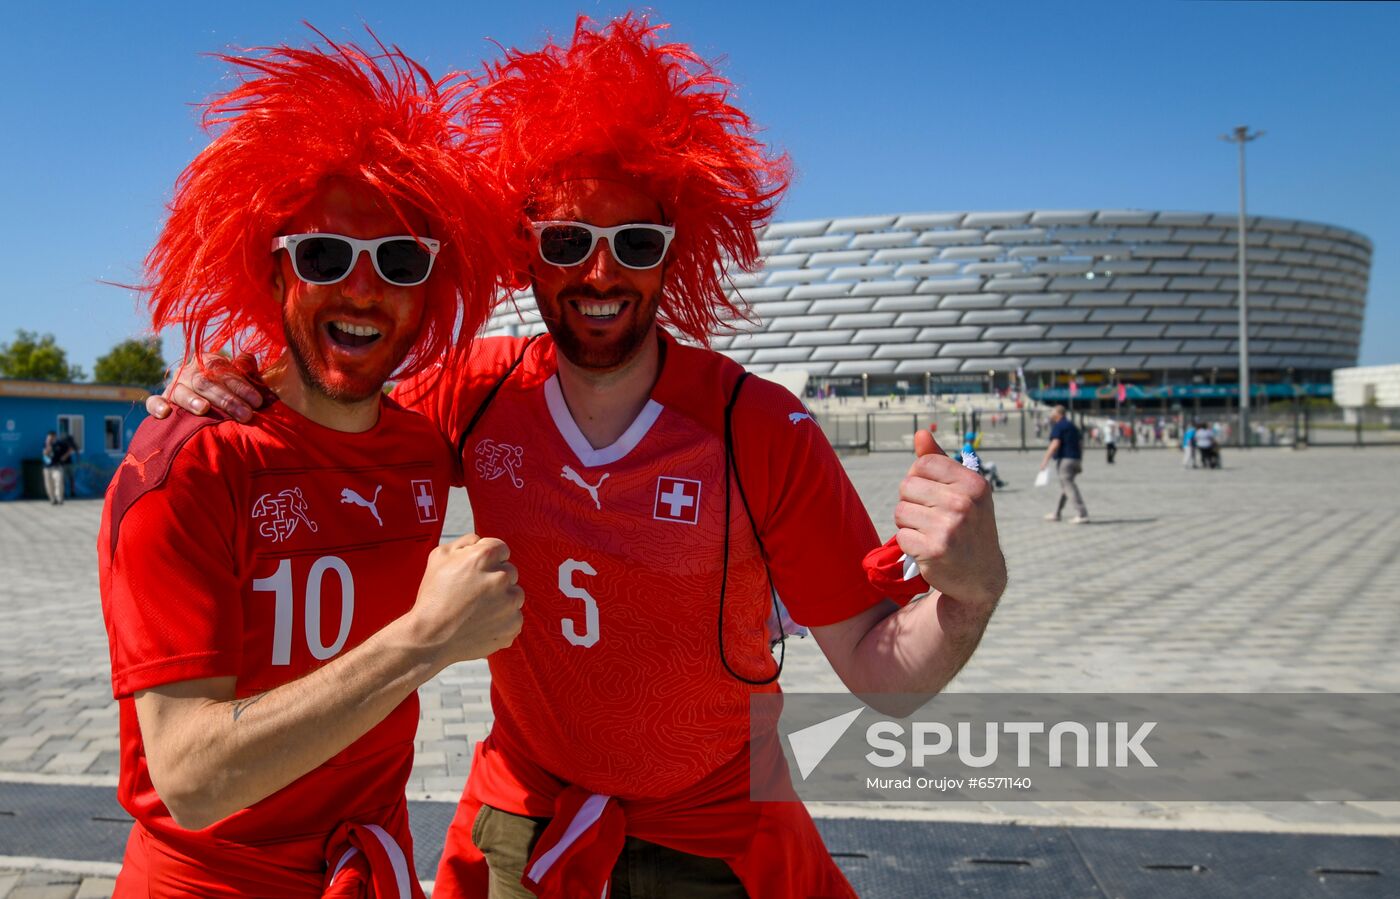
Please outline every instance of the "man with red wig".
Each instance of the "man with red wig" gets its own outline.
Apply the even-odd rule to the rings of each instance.
[[[404,802],[418,717],[416,688],[450,663],[483,656],[510,643],[520,629],[522,594],[503,542],[469,535],[439,547],[446,490],[455,476],[451,450],[431,424],[383,395],[386,378],[417,372],[452,346],[456,318],[469,336],[488,313],[497,273],[498,194],[487,171],[463,149],[439,86],[401,52],[331,45],[324,49],[277,48],[255,56],[223,57],[245,75],[240,85],[208,105],[204,124],[218,134],[180,176],[164,229],[146,263],[154,326],[184,325],[188,360],[228,345],[254,354],[267,411],[252,423],[184,414],[142,424],[108,493],[99,540],[101,588],[121,730],[120,801],[134,818],[116,896],[421,897]]]
[[[750,733],[749,697],[776,691],[780,666],[770,649],[784,618],[776,597],[812,632],[839,676],[857,693],[932,695],[970,658],[1006,581],[989,493],[981,478],[935,452],[930,434],[919,438],[920,458],[901,487],[897,541],[884,548],[829,444],[795,396],[702,346],[740,312],[721,289],[729,265],[752,271],[759,263],[756,231],[768,222],[789,181],[789,164],[758,141],[749,118],[730,101],[731,85],[686,46],[661,41],[661,28],[629,15],[600,28],[581,19],[569,46],[508,53],[464,103],[469,146],[480,149],[501,176],[519,223],[521,284],[530,283],[548,335],[477,340],[467,358],[449,357],[434,384],[410,383],[421,409],[459,450],[478,529],[510,543],[532,606],[518,642],[490,657],[494,727],[477,752],[436,880],[435,896],[847,896],[852,894],[801,803],[750,801],[750,764],[787,776],[773,729]],[[236,415],[251,414],[229,385],[213,378],[196,386]],[[904,576],[900,553],[915,559],[924,578]],[[910,603],[932,583],[945,594]],[[190,403],[189,385],[179,385],[171,399]]]
[[[802,803],[750,801],[750,771],[784,765],[773,730],[750,737],[749,696],[777,692],[778,664],[769,648],[783,617],[776,598],[813,633],[841,677],[855,691],[928,694],[940,689],[971,653],[1005,582],[989,495],[981,479],[942,456],[929,456],[906,493],[907,550],[940,570],[934,582],[955,596],[900,607],[872,586],[860,562],[880,540],[828,442],[795,396],[702,346],[738,312],[721,288],[727,263],[751,270],[759,263],[756,229],[767,223],[789,180],[789,163],[757,141],[750,119],[731,102],[731,85],[686,46],[662,41],[662,29],[630,15],[599,28],[580,20],[569,46],[508,53],[469,102],[474,140],[501,176],[521,217],[528,275],[548,336],[479,341],[469,364],[450,366],[421,408],[457,443],[478,527],[512,545],[532,607],[519,642],[490,656],[494,726],[478,750],[436,881],[435,896],[850,896]],[[957,540],[961,559],[929,551]]]

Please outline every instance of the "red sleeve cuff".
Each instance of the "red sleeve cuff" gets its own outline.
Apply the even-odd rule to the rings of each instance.
[[[190,680],[237,675],[237,660],[232,653],[214,651],[197,653],[130,666],[113,674],[113,694],[115,699],[126,698],[141,690]]]

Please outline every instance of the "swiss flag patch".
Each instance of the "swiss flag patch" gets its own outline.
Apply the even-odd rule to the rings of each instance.
[[[698,523],[701,481],[663,476],[658,478],[654,509],[654,518],[658,520],[680,522],[694,525]]]
[[[434,523],[439,521],[439,515],[431,480],[423,480],[415,479],[410,481],[414,504],[419,523]]]

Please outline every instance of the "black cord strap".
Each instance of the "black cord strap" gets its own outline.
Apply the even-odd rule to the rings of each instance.
[[[466,441],[503,385],[521,364],[531,344],[535,339],[537,335],[531,335],[524,343],[519,354],[506,371],[492,387],[475,412],[456,442],[456,446],[459,457],[464,457]]]
[[[782,626],[782,616],[762,540],[739,477],[734,452],[732,415],[742,386],[751,373],[745,372],[740,375],[733,388],[724,412],[725,473],[722,572],[718,618],[718,637],[720,658],[725,670],[737,680],[755,686],[762,686],[775,682],[781,675],[785,661],[786,630]],[[752,679],[737,673],[728,663],[724,645],[724,611],[727,589],[730,544],[731,484],[731,469],[734,483],[737,488],[763,562],[780,636],[778,641],[780,648],[777,669],[772,676],[762,679]]]

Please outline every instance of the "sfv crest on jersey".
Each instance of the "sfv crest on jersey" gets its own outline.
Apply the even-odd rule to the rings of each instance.
[[[313,534],[319,530],[318,525],[309,517],[307,503],[299,486],[282,490],[275,494],[269,493],[261,495],[253,506],[252,517],[259,520],[258,531],[260,535],[275,542],[282,542],[289,538],[302,522]]]
[[[478,442],[475,448],[475,469],[484,480],[490,481],[506,475],[517,489],[525,485],[517,473],[523,468],[523,447],[502,443],[487,438]]]
[[[437,523],[440,519],[439,510],[436,504],[432,481],[427,479],[417,479],[409,481],[413,497],[414,506],[420,523]]]
[[[701,482],[696,480],[662,476],[658,478],[654,510],[654,518],[658,520],[680,522],[694,525],[698,523]]]

